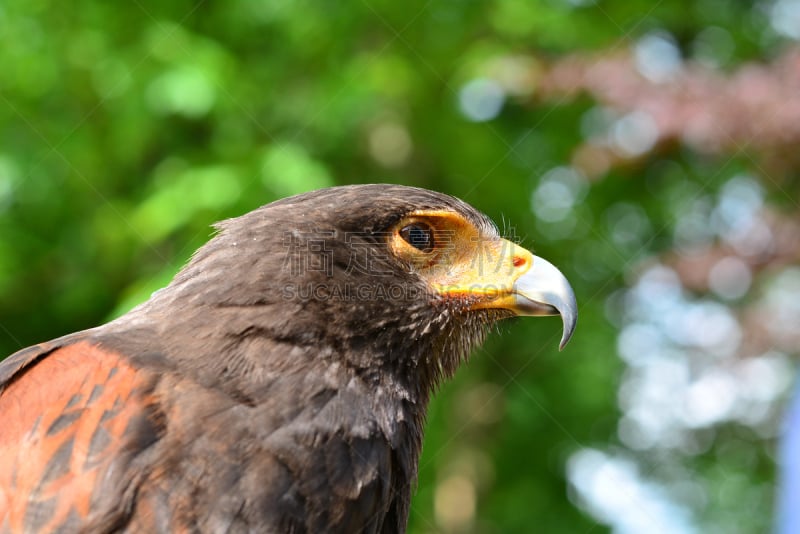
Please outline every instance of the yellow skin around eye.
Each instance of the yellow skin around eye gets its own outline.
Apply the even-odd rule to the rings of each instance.
[[[432,289],[444,297],[470,301],[470,309],[509,307],[511,301],[505,302],[511,294],[514,283],[520,276],[529,270],[533,262],[532,253],[505,239],[484,236],[473,224],[457,213],[446,211],[419,211],[410,214],[395,225],[389,239],[389,247],[393,254],[409,263],[415,271],[428,281]],[[400,233],[403,228],[415,223],[430,226],[434,233],[434,249],[429,252],[421,251],[406,241]]]

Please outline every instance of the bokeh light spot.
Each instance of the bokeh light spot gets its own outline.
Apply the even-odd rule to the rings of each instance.
[[[485,122],[497,117],[502,109],[505,99],[505,93],[500,84],[493,80],[481,78],[470,81],[460,89],[458,96],[459,109],[466,118],[474,122]]]
[[[369,150],[372,157],[379,163],[385,167],[394,168],[399,167],[406,163],[412,151],[412,142],[408,131],[403,125],[393,122],[382,122],[369,131]]]
[[[636,44],[634,50],[634,58],[638,71],[644,76],[654,82],[665,82],[673,78],[680,70],[682,66],[681,54],[673,37],[665,32],[654,32],[643,37]]]

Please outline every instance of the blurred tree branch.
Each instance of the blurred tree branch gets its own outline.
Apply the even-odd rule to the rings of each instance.
[[[684,143],[699,152],[714,154],[751,149],[758,153],[768,173],[781,176],[800,163],[800,152],[796,151],[800,140],[800,49],[789,48],[769,63],[745,63],[729,74],[696,62],[686,62],[663,79],[651,79],[640,71],[632,52],[603,52],[596,54],[569,56],[556,61],[537,77],[536,95],[543,100],[573,98],[586,93],[621,116],[633,112],[645,113],[655,130],[654,147],[674,141]],[[574,152],[574,163],[590,176],[598,176],[610,168],[629,161],[632,157],[602,137],[582,143]]]

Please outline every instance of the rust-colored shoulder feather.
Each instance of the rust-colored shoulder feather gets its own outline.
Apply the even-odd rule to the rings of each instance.
[[[131,443],[141,444],[142,419],[146,417],[148,378],[145,373],[135,370],[125,358],[79,338],[75,340],[66,339],[25,349],[0,364],[0,409],[4,424],[0,432],[0,530],[14,532],[74,531],[77,524],[114,524],[125,510],[125,502],[119,502],[116,510],[94,506],[104,499],[104,492],[117,488],[130,473],[123,469],[137,451],[131,449]]]

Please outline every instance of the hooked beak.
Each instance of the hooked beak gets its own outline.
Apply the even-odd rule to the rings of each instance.
[[[519,316],[537,316],[560,315],[563,323],[563,332],[559,347],[563,349],[573,334],[577,320],[577,304],[573,290],[563,274],[548,261],[534,255],[529,251],[505,239],[500,239],[486,244],[477,254],[486,260],[480,266],[493,265],[493,269],[469,268],[459,272],[457,277],[450,278],[440,285],[440,292],[444,295],[474,299],[470,309],[509,309]]]
[[[510,308],[519,316],[537,316],[560,315],[563,323],[563,332],[559,347],[562,351],[573,334],[577,321],[577,303],[573,290],[565,277],[554,265],[540,257],[532,256],[533,260],[531,268],[520,276],[513,285],[514,306]]]

